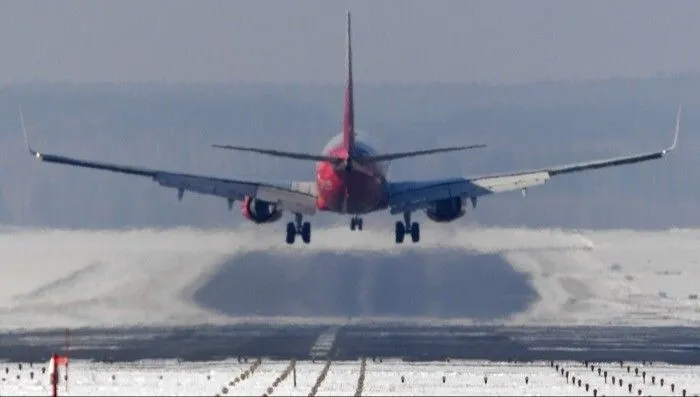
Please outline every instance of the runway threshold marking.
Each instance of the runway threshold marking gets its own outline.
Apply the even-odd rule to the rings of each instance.
[[[332,326],[323,331],[312,346],[310,352],[310,356],[314,359],[323,358],[327,358],[335,342],[338,333],[341,327],[339,326]]]

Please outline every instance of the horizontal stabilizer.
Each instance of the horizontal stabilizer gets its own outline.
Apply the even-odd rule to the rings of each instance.
[[[448,152],[466,150],[487,147],[483,144],[477,144],[479,145],[460,146],[440,148],[406,152],[382,154],[370,156],[364,156],[357,159],[359,161],[373,161],[375,162],[388,161],[405,158]]]
[[[251,152],[278,157],[288,158],[301,160],[324,161],[336,163],[343,160],[337,157],[314,154],[282,151],[271,149],[256,148],[227,145],[218,145],[216,144],[212,147],[216,148],[247,152]]]
[[[278,157],[302,160],[324,161],[339,165],[345,162],[345,159],[339,157],[316,154],[283,151],[270,149],[225,145],[213,144],[214,148],[257,153]],[[487,147],[483,143],[476,145],[447,147],[407,152],[392,153],[364,156],[354,159],[358,162],[375,162],[388,161],[425,155],[448,152],[480,148]]]

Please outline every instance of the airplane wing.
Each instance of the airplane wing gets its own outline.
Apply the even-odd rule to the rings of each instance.
[[[621,157],[584,162],[552,167],[529,171],[521,171],[470,178],[455,178],[427,181],[392,182],[389,187],[389,207],[391,215],[409,211],[414,211],[426,208],[436,201],[458,197],[470,199],[475,207],[477,197],[486,195],[526,189],[546,183],[550,178],[558,175],[648,161],[661,158],[676,148],[679,133],[681,109],[679,106],[672,145],[663,150]]]
[[[184,191],[188,191],[226,198],[231,206],[234,200],[243,200],[246,196],[277,204],[278,208],[307,215],[315,214],[316,207],[316,190],[314,182],[296,181],[289,181],[280,183],[247,181],[186,174],[114,164],[78,159],[60,155],[42,153],[34,150],[30,145],[22,114],[20,109],[21,122],[27,149],[31,155],[41,161],[139,176],[147,177],[165,187],[178,189],[178,197],[182,198]]]

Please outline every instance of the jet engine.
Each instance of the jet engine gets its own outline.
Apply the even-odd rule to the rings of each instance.
[[[257,224],[270,223],[277,221],[283,216],[283,211],[278,210],[275,204],[253,198],[247,197],[242,201],[241,209],[244,217],[249,220]]]
[[[463,204],[463,200],[459,197],[455,197],[447,199],[434,201],[425,211],[427,217],[435,222],[451,222],[463,216],[466,212]]]

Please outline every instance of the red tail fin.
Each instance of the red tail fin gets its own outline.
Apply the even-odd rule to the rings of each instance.
[[[347,78],[345,90],[344,118],[343,121],[343,147],[349,154],[353,152],[355,139],[354,122],[354,112],[353,89],[352,66],[351,26],[350,12],[347,11],[346,24],[346,40],[347,44],[346,53],[346,66]]]

